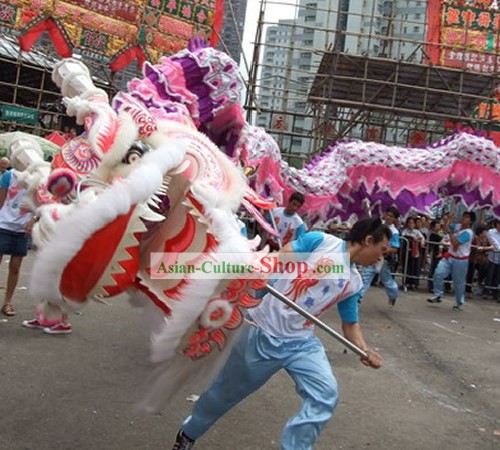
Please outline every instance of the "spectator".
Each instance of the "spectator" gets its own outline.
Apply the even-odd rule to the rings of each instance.
[[[429,219],[426,215],[422,215],[417,219],[416,228],[421,232],[424,238],[427,243],[429,236]],[[420,258],[418,270],[418,276],[420,277],[421,273],[426,269],[427,259],[427,246],[425,245],[420,248]]]
[[[500,301],[500,220],[496,218],[493,222],[493,227],[488,231],[487,236],[489,244],[484,250],[489,250],[488,259],[490,263],[487,280],[487,285],[494,298],[497,302]]]
[[[4,254],[11,255],[9,266],[6,291],[3,305],[1,310],[4,315],[9,316],[15,316],[15,311],[12,305],[13,296],[18,282],[20,270],[23,258],[27,255],[29,238],[34,222],[32,213],[25,210],[21,209],[21,203],[26,191],[27,190],[19,186],[15,170],[8,170],[2,177],[0,181],[0,263]]]
[[[425,237],[416,227],[416,220],[410,216],[406,221],[406,225],[402,234],[406,239],[408,243],[406,248],[407,264],[403,284],[412,290],[417,288],[418,286],[420,267],[420,259],[422,255],[421,250],[425,245]]]
[[[432,279],[436,268],[442,256],[442,247],[440,244],[443,238],[442,227],[441,222],[437,220],[430,221],[429,245],[430,261],[430,266],[428,274],[428,291],[433,293],[433,284]]]
[[[398,285],[391,273],[391,268],[393,264],[400,247],[400,234],[395,224],[399,217],[399,211],[395,206],[391,206],[386,211],[384,215],[385,223],[391,232],[391,239],[388,247],[384,254],[384,258],[380,270],[379,275],[388,296],[389,305],[394,306],[397,300],[399,293]],[[363,282],[363,286],[360,292],[361,299],[370,287],[377,270],[376,264],[364,268],[362,274]]]
[[[8,170],[10,166],[10,162],[9,158],[5,157],[1,157],[3,158],[0,158],[0,178],[2,177],[4,173]]]
[[[472,242],[472,246],[469,261],[469,265],[467,275],[466,291],[468,295],[468,298],[471,298],[473,292],[472,285],[475,280],[474,276],[477,272],[477,281],[479,285],[484,286],[484,282],[487,276],[489,263],[485,249],[489,246],[486,227],[480,226],[475,229],[475,235]]]
[[[275,237],[270,237],[268,242],[272,250],[277,250],[292,241],[298,238],[305,233],[305,226],[303,221],[299,215],[298,211],[304,203],[304,197],[300,192],[296,192],[290,196],[287,207],[279,207],[270,211],[271,219],[271,223],[276,226],[276,229],[279,234],[279,238]]]
[[[465,300],[465,292],[466,276],[468,268],[468,261],[472,242],[473,234],[471,227],[476,219],[475,213],[471,212],[464,212],[460,224],[450,225],[446,220],[444,230],[449,235],[450,243],[449,251],[443,257],[439,263],[434,274],[433,280],[434,286],[434,296],[426,300],[431,303],[440,303],[442,295],[444,294],[444,280],[448,275],[452,275],[453,286],[455,297],[455,303],[452,310],[461,311]]]

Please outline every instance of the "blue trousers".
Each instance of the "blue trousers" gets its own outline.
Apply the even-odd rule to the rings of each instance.
[[[381,280],[384,286],[389,299],[393,300],[397,300],[399,294],[399,290],[398,285],[391,273],[388,262],[384,261],[383,265],[379,274]],[[361,273],[362,278],[363,282],[363,286],[360,292],[361,297],[363,297],[370,286],[376,273],[375,265],[363,267]]]
[[[235,405],[259,388],[281,369],[285,369],[295,382],[296,391],[302,399],[302,405],[298,413],[289,419],[282,432],[281,441],[281,450],[312,450],[319,434],[333,414],[338,402],[337,384],[323,346],[320,340],[313,336],[306,339],[275,338],[258,328],[249,325],[233,350],[227,362],[213,383],[200,397],[196,403],[192,413],[183,423],[182,429],[185,434],[195,440],[202,436],[216,421]]]
[[[443,296],[445,291],[444,284],[445,278],[451,274],[452,278],[454,294],[457,305],[463,305],[465,300],[465,295],[466,279],[468,268],[468,260],[460,260],[452,258],[443,258],[437,266],[433,277],[434,295],[439,296]]]

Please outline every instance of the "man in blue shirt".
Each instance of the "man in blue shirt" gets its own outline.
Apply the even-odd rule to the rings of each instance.
[[[286,424],[281,437],[281,450],[311,450],[319,434],[333,414],[338,402],[337,383],[321,341],[313,334],[314,326],[299,313],[267,294],[259,305],[249,311],[249,322],[223,368],[212,384],[197,401],[191,416],[186,419],[177,435],[173,450],[189,450],[200,437],[227,411],[263,385],[280,369],[285,369],[295,382],[297,391],[302,399],[302,408]],[[347,241],[321,232],[310,232],[284,247],[281,252],[306,253],[307,257],[300,259],[313,269],[327,255],[333,253],[349,256],[351,265],[349,279],[315,278],[278,279],[274,287],[297,303],[301,307],[317,317],[335,304],[342,319],[342,327],[344,336],[367,353],[367,358],[361,360],[364,365],[374,368],[381,367],[381,358],[376,352],[368,348],[360,328],[358,314],[358,303],[362,280],[354,264],[365,266],[375,263],[387,249],[391,235],[389,229],[383,225],[380,219],[369,218],[355,223]]]
[[[389,247],[384,254],[384,260],[379,272],[379,276],[385,288],[388,297],[389,305],[394,306],[399,295],[399,290],[398,285],[391,272],[391,266],[399,251],[400,247],[400,235],[399,231],[395,225],[395,223],[399,217],[399,211],[395,206],[391,206],[386,211],[384,215],[384,221],[386,226],[390,229],[392,236],[389,243]],[[362,274],[363,282],[363,287],[360,293],[362,298],[363,298],[370,286],[377,271],[377,267],[374,265],[363,268]]]
[[[434,294],[432,298],[426,299],[430,303],[441,303],[441,298],[444,294],[444,281],[451,273],[455,298],[454,311],[461,311],[465,300],[465,287],[472,241],[474,233],[471,228],[476,219],[475,212],[464,212],[461,219],[461,223],[450,225],[448,219],[444,224],[443,231],[449,235],[450,241],[450,246],[449,250],[443,257],[436,268],[433,278]]]

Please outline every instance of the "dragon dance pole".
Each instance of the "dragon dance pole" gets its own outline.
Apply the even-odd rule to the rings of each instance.
[[[362,350],[350,341],[310,313],[289,299],[284,295],[269,285],[264,288],[276,298],[312,322],[331,336],[338,340],[342,344],[362,358],[367,360],[368,356],[367,353]]]

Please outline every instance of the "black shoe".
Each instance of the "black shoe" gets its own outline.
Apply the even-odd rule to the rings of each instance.
[[[427,302],[432,303],[438,303],[442,302],[441,297],[439,296],[434,296],[432,297],[427,299]]]
[[[396,299],[391,299],[389,298],[388,302],[390,306],[394,306],[396,302]]]
[[[177,434],[175,443],[172,449],[173,450],[188,450],[192,449],[196,441],[192,439],[185,435],[182,430],[179,430]]]
[[[463,311],[463,309],[461,305],[454,305],[452,308],[453,311]]]

